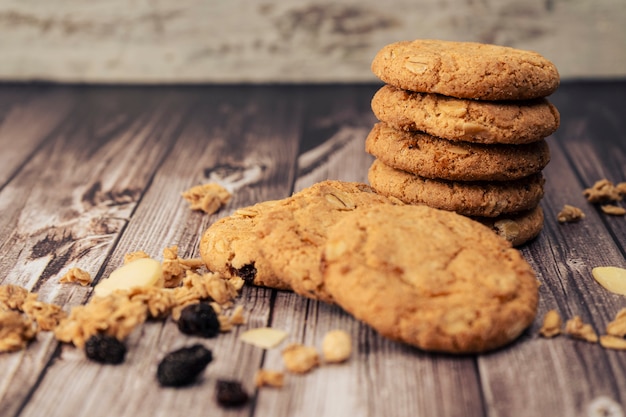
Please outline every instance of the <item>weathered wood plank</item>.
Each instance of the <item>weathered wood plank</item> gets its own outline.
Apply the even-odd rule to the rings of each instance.
[[[564,122],[559,131],[549,139],[552,152],[552,160],[546,170],[546,194],[542,203],[546,216],[545,229],[537,240],[523,248],[523,252],[535,268],[542,283],[538,318],[530,330],[513,348],[480,357],[479,368],[490,415],[507,416],[563,415],[588,417],[588,407],[600,397],[606,397],[626,410],[626,358],[622,352],[606,350],[597,344],[591,344],[564,336],[551,340],[541,339],[537,333],[546,310],[556,309],[566,321],[577,314],[587,323],[591,323],[598,334],[602,334],[606,325],[624,305],[624,297],[610,293],[597,284],[591,276],[591,269],[599,264],[624,266],[623,253],[603,221],[603,215],[590,209],[581,191],[587,186],[580,179],[587,178],[603,166],[619,165],[624,156],[614,150],[603,153],[589,143],[603,143],[596,128],[592,135],[580,140],[573,134],[580,131],[580,126],[591,121],[588,115],[570,114],[571,106],[560,106],[561,101],[558,96],[553,99],[560,108]],[[588,216],[579,223],[559,224],[555,217],[565,203],[584,208]],[[565,153],[584,155],[590,165],[577,160],[573,167]],[[591,165],[595,170],[583,174]]]
[[[536,50],[555,62],[564,78],[595,77],[621,77],[626,75],[626,11],[621,0],[582,0],[574,2],[563,0],[493,0],[458,2],[435,0],[395,0],[383,3],[375,0],[329,2],[318,0],[307,2],[272,0],[252,5],[244,0],[232,0],[226,3],[209,3],[199,0],[182,0],[175,2],[135,2],[104,0],[86,2],[34,0],[30,1],[6,0],[0,4],[0,57],[0,80],[48,80],[78,82],[135,82],[139,83],[182,82],[370,82],[375,80],[369,68],[372,57],[384,45],[398,40],[428,38],[489,42]]]
[[[159,260],[163,248],[176,244],[182,257],[197,256],[198,239],[210,222],[240,206],[252,204],[258,201],[284,197],[290,193],[293,181],[300,123],[301,106],[282,91],[270,91],[266,88],[236,89],[209,89],[194,105],[194,113],[171,151],[161,165],[109,259],[103,275],[120,265],[124,253],[142,249]],[[213,394],[217,378],[242,380],[250,393],[254,390],[252,381],[264,352],[238,341],[236,331],[208,341],[186,336],[179,332],[174,321],[168,320],[164,323],[148,323],[128,341],[130,355],[120,367],[104,367],[87,363],[82,354],[71,347],[65,347],[59,359],[52,364],[21,416],[38,416],[43,408],[56,415],[107,416],[168,416],[184,412],[185,416],[224,415],[248,415],[250,411],[245,408],[233,414],[217,405]],[[156,379],[156,367],[165,352],[200,341],[213,350],[215,358],[200,382],[189,389],[161,389]],[[208,181],[217,181],[234,192],[233,199],[223,211],[213,217],[190,211],[180,193],[190,187]],[[269,319],[271,290],[247,287],[236,303],[244,305],[249,323],[241,328],[266,326]],[[66,390],[73,392],[75,397],[62,403],[55,400]],[[59,388],[65,380],[77,378],[70,387]]]
[[[68,306],[83,303],[89,293],[89,289],[74,285],[59,284],[58,279],[69,267],[78,266],[96,276],[158,165],[171,143],[181,121],[181,110],[168,99],[157,103],[151,93],[137,99],[135,92],[119,90],[99,91],[74,90],[74,99],[81,101],[81,110],[75,113],[71,123],[64,123],[0,193],[0,225],[1,235],[0,282],[18,284],[38,293],[40,300]],[[20,409],[57,346],[50,334],[44,334],[24,352],[0,356],[0,368],[7,370],[0,375],[0,398],[4,415],[12,415]]]
[[[74,104],[68,93],[62,89],[49,91],[42,89],[15,90],[8,88],[3,90],[0,107],[0,153],[0,190],[10,178],[45,139],[53,132],[55,128],[68,114]]]

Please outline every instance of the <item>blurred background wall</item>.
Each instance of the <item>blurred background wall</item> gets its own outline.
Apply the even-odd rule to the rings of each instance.
[[[371,58],[383,45],[399,40],[427,38],[486,42],[539,51],[556,64],[563,78],[616,78],[626,76],[626,0],[362,0],[358,1],[274,0],[0,0],[0,80],[115,83],[358,82],[376,81],[370,71]]]

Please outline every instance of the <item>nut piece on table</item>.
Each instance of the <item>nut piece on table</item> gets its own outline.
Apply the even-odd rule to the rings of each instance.
[[[561,318],[556,310],[550,310],[545,314],[542,327],[539,331],[540,335],[547,338],[551,338],[556,336],[561,333],[562,322]]]
[[[319,365],[319,355],[315,348],[295,343],[292,343],[282,350],[282,355],[283,361],[287,370],[294,373],[306,373]]]
[[[559,223],[563,223],[576,222],[584,218],[585,216],[581,209],[571,205],[565,204],[563,208],[557,215],[557,219]]]
[[[346,361],[350,357],[352,350],[352,344],[350,335],[346,332],[342,330],[333,330],[326,333],[322,342],[322,351],[325,362],[330,363],[338,363]]]
[[[161,286],[163,278],[161,263],[151,258],[141,258],[124,265],[112,272],[108,278],[99,282],[94,289],[95,296],[103,297],[117,290],[127,290],[136,287]]]
[[[220,185],[216,183],[209,183],[206,184],[195,186],[182,193],[182,197],[190,203],[190,209],[195,210],[200,210],[208,214],[212,214],[218,211],[221,207],[229,202],[231,197],[230,192]]]
[[[575,316],[566,322],[565,333],[575,338],[587,341],[591,343],[598,343],[598,337],[590,324],[585,324],[579,316]]]
[[[626,295],[626,269],[617,267],[608,266],[606,267],[596,267],[592,269],[592,275],[599,284],[607,290],[616,294]]]

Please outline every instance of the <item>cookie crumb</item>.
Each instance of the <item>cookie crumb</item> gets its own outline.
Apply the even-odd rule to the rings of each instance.
[[[124,257],[123,264],[127,264],[131,262],[139,259],[150,258],[150,257],[146,252],[142,251],[137,251],[129,253],[128,253],[124,255]]]
[[[0,311],[0,353],[5,352],[13,352],[19,350],[24,349],[27,345],[36,335],[36,329],[31,321],[18,312],[14,311]]]
[[[163,250],[163,260],[162,264],[163,272],[164,287],[169,288],[173,288],[178,286],[186,275],[188,271],[195,271],[205,265],[202,260],[198,258],[187,259],[183,259],[178,256],[178,246],[175,245]]]
[[[563,223],[576,222],[584,218],[585,216],[584,212],[580,209],[576,207],[571,205],[565,204],[563,208],[557,215],[557,219],[559,223]]]
[[[65,274],[59,279],[59,283],[77,283],[83,286],[87,286],[91,284],[92,280],[90,274],[86,271],[82,269],[77,267],[73,267]]]
[[[4,285],[0,285],[0,311],[5,310],[15,310],[22,311],[23,304],[28,298],[33,296],[27,289],[17,285],[9,284]]]
[[[215,182],[206,184],[195,186],[182,193],[182,197],[190,203],[190,209],[203,211],[208,214],[212,214],[218,211],[221,207],[229,202],[231,198],[231,194],[223,187]]]
[[[352,350],[352,343],[350,335],[346,332],[342,330],[333,330],[326,333],[322,342],[322,351],[325,362],[330,363],[340,363],[346,361],[351,356]]]
[[[609,204],[607,205],[601,205],[601,210],[606,214],[617,216],[622,216],[626,215],[626,209],[617,205]]]
[[[575,316],[566,322],[565,329],[565,333],[573,337],[574,338],[584,340],[591,343],[598,343],[598,337],[590,324],[585,324],[579,316]]]
[[[319,365],[319,355],[317,351],[314,347],[306,346],[296,343],[292,343],[283,349],[282,354],[282,358],[286,368],[289,372],[302,374],[310,371]]]
[[[609,349],[618,350],[626,350],[626,339],[610,335],[601,335],[600,338],[600,345],[605,348]]]
[[[546,338],[551,338],[561,334],[562,320],[560,316],[556,310],[550,310],[545,314],[542,326],[539,331],[540,335]]]
[[[262,387],[266,386],[278,388],[282,387],[284,384],[284,373],[279,371],[275,371],[263,369],[259,369],[255,375],[255,387]]]
[[[622,198],[622,194],[620,191],[621,188],[616,187],[612,182],[607,179],[602,179],[595,182],[593,186],[584,190],[583,194],[587,199],[588,202],[593,203],[598,203],[612,201],[620,201]]]
[[[619,337],[626,337],[626,308],[622,308],[616,315],[614,320],[607,324],[606,331],[607,334],[612,336]]]

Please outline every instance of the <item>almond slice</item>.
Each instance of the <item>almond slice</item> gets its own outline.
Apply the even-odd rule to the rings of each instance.
[[[94,294],[99,297],[104,297],[116,290],[127,290],[136,287],[162,286],[163,280],[162,264],[158,261],[150,258],[140,258],[128,263],[113,271],[107,279],[103,280],[94,287]]]
[[[287,336],[287,332],[277,329],[266,327],[261,327],[248,330],[240,334],[239,339],[243,342],[265,349],[270,349],[279,345]]]
[[[592,274],[595,280],[607,290],[617,294],[626,295],[626,269],[615,267],[608,266],[610,267],[597,267],[592,269]]]

